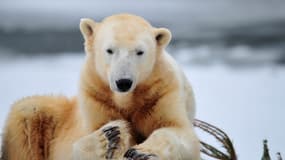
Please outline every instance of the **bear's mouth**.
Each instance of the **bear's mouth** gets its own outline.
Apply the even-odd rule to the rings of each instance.
[[[108,77],[109,81],[109,85],[112,91],[114,92],[123,93],[127,93],[132,91],[136,86],[136,79],[137,79],[135,75],[133,74],[134,72],[127,71],[126,69],[116,68],[110,73]]]

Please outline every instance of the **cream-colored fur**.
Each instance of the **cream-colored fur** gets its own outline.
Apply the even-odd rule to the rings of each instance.
[[[86,61],[82,70],[79,93],[77,98],[69,99],[64,97],[46,96],[37,96],[25,98],[14,104],[7,119],[3,137],[2,154],[2,160],[63,160],[116,159],[121,160],[129,148],[133,148],[140,154],[148,155],[153,154],[157,155],[145,157],[145,159],[176,160],[196,160],[200,159],[199,142],[192,125],[195,111],[192,89],[183,73],[165,49],[171,38],[170,32],[163,28],[155,28],[141,18],[133,15],[120,14],[109,17],[98,23],[90,19],[82,19],[80,26],[81,31],[85,40]],[[132,78],[133,82],[132,87],[128,92],[122,93],[117,90],[115,80],[124,77]],[[112,145],[106,133],[110,127],[117,130],[118,135]],[[115,53],[109,56],[105,50],[111,47]],[[136,55],[137,50],[143,50],[144,54],[140,56]],[[115,143],[116,147],[112,148]],[[139,158],[133,157],[134,160]]]

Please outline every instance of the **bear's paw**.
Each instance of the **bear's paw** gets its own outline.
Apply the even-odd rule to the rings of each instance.
[[[159,160],[158,156],[154,154],[148,153],[144,153],[139,150],[138,150],[134,148],[130,148],[124,155],[124,159],[127,160]]]

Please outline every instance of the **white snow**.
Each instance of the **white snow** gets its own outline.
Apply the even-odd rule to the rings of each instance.
[[[195,92],[197,103],[197,118],[209,122],[222,128],[233,140],[240,160],[259,159],[262,154],[262,140],[266,137],[269,141],[271,156],[275,158],[275,154],[278,150],[285,155],[285,132],[284,128],[285,118],[285,101],[284,97],[285,85],[285,68],[276,66],[267,66],[255,68],[246,68],[238,69],[228,67],[222,64],[216,64],[208,66],[196,65],[186,65],[186,63],[181,63],[183,68],[192,84]],[[58,56],[47,56],[12,58],[0,57],[0,105],[1,109],[0,116],[0,127],[2,128],[11,104],[21,97],[38,94],[63,94],[69,96],[76,95],[80,70],[84,57],[84,53],[78,54],[66,54]]]

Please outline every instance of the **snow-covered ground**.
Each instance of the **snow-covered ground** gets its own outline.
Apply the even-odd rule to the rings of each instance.
[[[227,132],[234,142],[238,154],[239,160],[259,159],[262,154],[262,140],[266,137],[269,141],[271,154],[275,159],[275,154],[278,150],[285,155],[285,131],[284,127],[285,119],[285,101],[284,97],[285,85],[285,67],[268,65],[262,67],[248,68],[232,68],[220,63],[211,65],[190,65],[180,62],[183,68],[193,86],[195,92],[197,103],[197,118],[204,120],[220,127]],[[84,53],[78,54],[63,54],[55,56],[21,57],[22,58],[1,57],[0,60],[0,112],[0,127],[2,128],[9,109],[9,106],[18,99],[25,96],[39,94],[63,94],[69,96],[76,95],[77,91],[80,68],[84,60]]]

